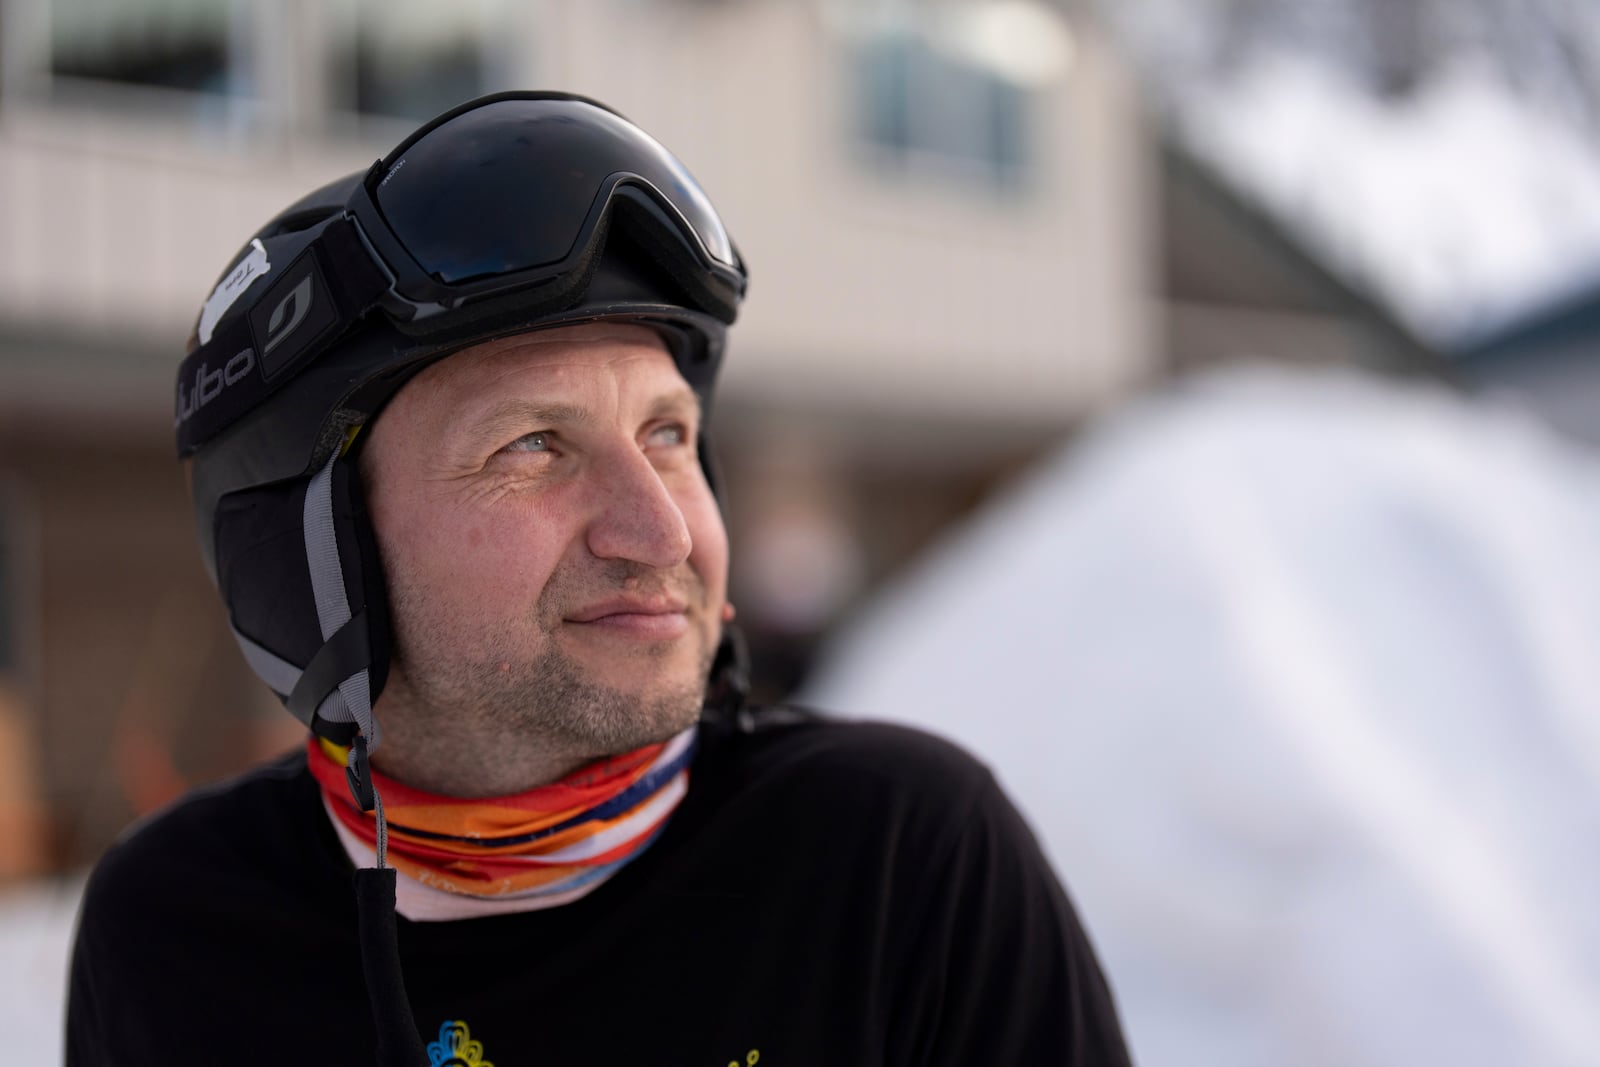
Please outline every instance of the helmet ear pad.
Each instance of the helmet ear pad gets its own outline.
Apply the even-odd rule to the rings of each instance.
[[[325,632],[312,568],[329,563],[312,559],[315,543],[306,501],[312,481],[301,478],[228,494],[218,502],[213,527],[218,586],[229,609],[231,627],[249,664],[287,705],[303,673],[333,634]],[[330,486],[332,524],[338,574],[334,588],[342,590],[351,619],[364,619],[366,662],[344,664],[339,670],[345,674],[366,668],[371,699],[375,702],[386,681],[392,641],[384,576],[355,456],[345,455],[332,464]],[[339,743],[348,743],[356,731],[356,724],[300,714],[315,733]],[[322,575],[325,597],[334,578],[331,570]]]

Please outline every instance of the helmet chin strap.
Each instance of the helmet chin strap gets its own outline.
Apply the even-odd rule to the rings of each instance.
[[[367,739],[364,734],[357,734],[350,745],[346,761],[346,779],[353,799],[362,812],[374,811],[376,824],[376,869],[386,869],[387,837],[386,819],[381,797],[372,777]]]
[[[352,670],[319,703],[315,715],[329,722],[353,722],[359,731],[351,742],[345,773],[354,801],[364,811],[374,811],[376,823],[376,867],[358,869],[354,876],[361,954],[377,1041],[378,1063],[384,1067],[419,1067],[427,1062],[404,985],[397,938],[396,870],[386,864],[387,828],[382,800],[373,782],[369,755],[380,743],[380,733],[372,711],[368,655],[365,640],[351,644]],[[341,451],[336,451],[307,487],[303,515],[306,554],[323,640],[333,647],[356,631],[365,636],[365,614],[352,618],[339,554],[333,511],[333,482]]]
[[[319,699],[314,716],[330,723],[353,723],[358,731],[349,750],[346,773],[353,798],[362,811],[376,811],[379,844],[378,867],[384,867],[386,828],[381,801],[374,790],[369,759],[381,742],[381,733],[372,711],[370,676],[370,647],[364,636],[368,621],[364,613],[353,617],[347,594],[334,517],[334,472],[345,450],[336,451],[306,487],[303,509],[303,528],[306,556],[324,647],[315,659],[329,657],[330,667],[319,671],[320,665],[308,666],[306,673],[308,683],[317,675],[339,679],[336,686]]]
[[[334,517],[334,474],[343,452],[336,451],[306,487],[302,517],[305,552],[323,642],[350,657],[336,667],[337,687],[320,699],[316,714],[327,722],[353,722],[371,749],[376,749],[381,739],[372,713],[369,677],[370,653],[366,640],[351,641],[345,632],[352,622]],[[365,619],[357,619],[357,625],[364,638]]]

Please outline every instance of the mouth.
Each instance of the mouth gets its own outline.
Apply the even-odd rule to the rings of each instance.
[[[671,597],[619,597],[586,606],[566,617],[565,621],[583,631],[647,640],[667,640],[681,636],[689,630],[688,608],[685,601]]]

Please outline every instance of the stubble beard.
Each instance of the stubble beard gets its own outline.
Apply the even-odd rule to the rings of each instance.
[[[399,581],[391,590],[395,622],[394,661],[407,678],[409,717],[427,722],[437,745],[462,755],[473,749],[487,772],[495,765],[527,759],[530,753],[580,762],[664,741],[694,724],[700,716],[718,629],[707,622],[705,584],[686,567],[667,584],[692,604],[691,633],[675,642],[641,643],[629,656],[632,676],[651,677],[653,660],[663,672],[676,669],[684,654],[681,641],[698,641],[694,670],[638,693],[599,680],[593,671],[560,648],[558,638],[566,608],[602,591],[616,591],[629,582],[653,585],[635,566],[618,563],[594,580],[581,583],[553,583],[542,594],[534,617],[543,650],[532,659],[503,630],[481,637],[469,657],[438,639],[438,633],[474,632],[428,616],[424,592]]]

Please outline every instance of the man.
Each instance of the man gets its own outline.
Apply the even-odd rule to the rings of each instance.
[[[180,804],[117,844],[90,879],[75,950],[67,1029],[70,1062],[146,1064],[199,1056],[216,1063],[666,1065],[1126,1063],[1111,999],[1071,909],[1029,834],[985,770],[956,749],[917,733],[742,706],[741,664],[726,592],[728,550],[701,433],[713,381],[745,284],[744,265],[700,187],[660,145],[600,104],[560,94],[505,94],[470,103],[430,123],[369,171],[310,194],[254,237],[208,298],[178,384],[178,441],[190,467],[201,540],[246,659],[311,730],[305,750]]]

